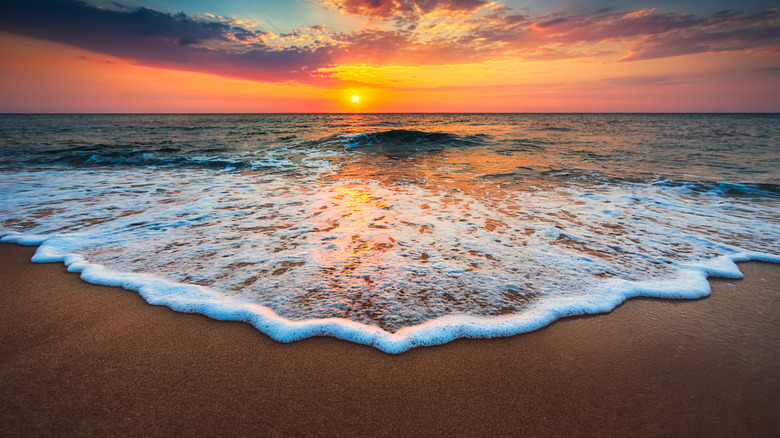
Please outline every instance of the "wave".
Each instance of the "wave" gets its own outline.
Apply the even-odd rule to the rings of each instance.
[[[129,150],[121,151],[81,151],[66,155],[59,156],[40,164],[65,165],[78,168],[85,167],[149,167],[153,168],[168,167],[181,167],[202,168],[214,170],[248,170],[254,168],[253,163],[240,157],[231,157],[227,156],[217,157],[199,156],[189,157],[172,154],[167,154],[163,151],[153,152]]]
[[[780,185],[767,183],[741,183],[706,181],[697,181],[695,182],[664,179],[664,180],[653,181],[653,185],[664,187],[679,188],[699,194],[713,194],[723,196],[759,196],[780,197]]]
[[[356,148],[390,154],[409,154],[421,152],[430,152],[441,151],[452,148],[466,148],[484,145],[489,137],[484,134],[465,136],[444,132],[430,132],[400,129],[360,134],[348,136],[338,136],[344,143],[344,149],[352,149]]]
[[[110,145],[74,146],[38,153],[10,153],[0,159],[0,166],[6,170],[21,169],[74,168],[191,168],[218,171],[239,171],[273,169],[294,166],[288,159],[270,154],[242,154],[236,151],[227,151],[214,148],[186,149],[181,147],[162,144],[153,150],[141,148],[123,148]]]
[[[316,139],[301,139],[296,135],[279,136],[274,143],[259,145],[257,149],[243,145],[226,148],[210,147],[201,143],[191,144],[167,140],[157,141],[143,141],[126,144],[95,143],[89,144],[66,142],[57,147],[34,148],[30,149],[18,148],[6,150],[0,158],[0,166],[7,169],[64,167],[79,168],[119,168],[136,167],[159,168],[197,168],[221,171],[239,171],[275,168],[292,163],[285,158],[297,149],[329,149],[340,154],[357,149],[369,153],[378,153],[393,157],[403,157],[415,154],[442,151],[453,148],[466,148],[486,145],[490,136],[483,134],[465,136],[444,132],[429,132],[400,129],[384,131],[351,135],[332,135]],[[262,158],[264,153],[275,159]]]
[[[575,129],[564,127],[547,125],[547,126],[540,127],[535,130],[540,131],[561,132],[571,132]]]

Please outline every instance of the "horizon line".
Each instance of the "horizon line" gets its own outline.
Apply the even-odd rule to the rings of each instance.
[[[776,111],[592,111],[537,111],[522,111],[518,112],[506,111],[472,111],[424,112],[6,112],[0,111],[0,115],[124,115],[412,115],[451,114],[456,115],[479,114],[510,115],[536,115],[540,114],[553,115],[576,114],[581,115],[590,114],[594,115],[605,114],[687,114],[691,115],[700,114],[709,114],[713,115],[720,114],[764,114],[769,115],[780,114],[780,110]]]

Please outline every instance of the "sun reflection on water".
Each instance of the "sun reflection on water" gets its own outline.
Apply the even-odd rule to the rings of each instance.
[[[372,313],[381,313],[381,309],[373,309],[376,297],[390,280],[385,272],[398,267],[403,249],[399,249],[393,222],[393,201],[386,196],[371,192],[370,186],[347,184],[333,187],[323,200],[319,220],[331,224],[320,239],[323,243],[309,254],[319,271],[315,287],[306,291],[299,299],[299,305],[312,300],[326,300],[334,307],[345,309],[344,317],[357,310]]]

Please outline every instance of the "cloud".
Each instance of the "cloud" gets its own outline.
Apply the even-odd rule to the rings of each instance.
[[[171,15],[145,8],[129,9],[122,7],[118,10],[97,8],[78,0],[27,0],[20,2],[8,2],[2,8],[0,22],[6,30],[24,32],[34,32],[44,37],[64,37],[75,38],[79,36],[85,39],[111,34],[124,37],[147,38],[163,38],[184,45],[194,44],[206,40],[224,40],[232,30],[230,26],[223,23],[198,21],[190,19],[184,14]]]
[[[0,7],[0,30],[63,43],[134,61],[143,65],[213,73],[219,75],[261,80],[284,81],[309,78],[308,72],[330,64],[330,50],[326,47],[310,45],[306,47],[294,46],[272,47],[262,41],[266,33],[227,23],[194,18],[183,14],[168,14],[145,8],[132,9],[124,7],[113,9],[98,8],[78,0],[27,0],[19,2],[9,2]]]
[[[548,21],[537,23],[534,25],[538,28],[542,28],[542,29],[564,23],[567,21],[567,18],[556,18]]]
[[[773,9],[749,15],[726,9],[704,17],[677,12],[661,13],[652,8],[623,12],[610,7],[591,14],[554,13],[540,16],[514,14],[507,6],[491,4],[479,5],[475,2],[460,4],[462,16],[448,16],[455,3],[431,1],[425,11],[437,11],[438,15],[430,19],[422,15],[412,15],[416,23],[410,29],[407,10],[419,2],[356,0],[338,0],[342,8],[353,8],[346,12],[393,19],[396,30],[364,30],[340,36],[336,59],[343,63],[345,55],[355,56],[362,63],[391,62],[402,65],[451,63],[460,58],[463,63],[491,59],[556,60],[575,58],[600,58],[626,62],[699,53],[750,50],[755,54],[772,54],[778,51],[780,27],[776,24],[779,10]]]
[[[480,0],[330,0],[328,3],[334,6],[340,11],[346,14],[379,18],[385,18],[401,16],[412,19],[434,12],[467,13],[472,12],[488,4],[488,1]]]
[[[407,66],[473,63],[488,60],[553,60],[581,58],[628,62],[706,52],[744,51],[775,56],[780,52],[780,31],[777,8],[747,15],[738,11],[726,10],[702,17],[678,12],[660,13],[651,8],[625,12],[610,8],[590,14],[555,13],[535,16],[529,12],[521,15],[501,4],[479,0],[331,0],[343,13],[377,18],[368,27],[348,32],[333,32],[326,22],[277,34],[260,28],[257,24],[234,18],[198,17],[116,5],[111,8],[99,8],[80,0],[24,0],[0,4],[0,30],[71,45],[151,66],[201,72],[253,80],[320,83],[340,80],[332,73],[336,66],[359,65],[390,65]]]
[[[682,83],[681,79],[671,76],[632,76],[628,77],[620,77],[605,79],[600,82],[605,84],[630,87],[639,86],[649,86],[670,85]]]
[[[472,19],[474,26],[468,33],[455,40],[461,44],[471,41],[483,44],[482,55],[490,53],[485,44],[492,44],[493,55],[504,54],[523,59],[535,59],[596,58],[623,53],[619,60],[626,62],[707,52],[752,51],[756,54],[776,54],[780,45],[780,27],[777,23],[780,14],[776,8],[745,16],[739,11],[719,11],[708,17],[698,17],[691,14],[657,12],[652,8],[627,12],[616,12],[612,9],[605,9],[592,14],[568,14],[556,13],[538,17],[507,15],[505,8],[501,13]]]
[[[737,17],[733,14],[718,13],[706,20],[704,25],[682,29],[678,32],[659,33],[650,35],[642,41],[642,45],[631,51],[628,56],[624,57],[621,61],[633,61],[653,59],[699,53],[712,52],[743,51],[754,49],[764,49],[770,52],[777,53],[780,48],[780,27],[773,25],[778,15],[777,11],[769,11],[742,18]]]

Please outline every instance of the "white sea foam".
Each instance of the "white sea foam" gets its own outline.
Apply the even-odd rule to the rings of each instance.
[[[85,281],[95,284],[121,287],[138,292],[150,304],[167,306],[176,311],[203,314],[218,320],[236,320],[250,323],[277,341],[288,342],[314,336],[330,336],[375,347],[387,353],[400,353],[414,347],[443,344],[457,338],[487,338],[511,335],[536,330],[562,317],[609,312],[629,298],[640,296],[667,298],[699,298],[709,295],[711,289],[706,277],[710,275],[738,278],[742,276],[734,261],[759,260],[780,263],[780,257],[756,253],[740,253],[714,259],[710,265],[701,265],[681,269],[675,277],[660,281],[631,282],[619,280],[607,282],[599,292],[575,297],[560,297],[536,303],[521,314],[493,317],[458,315],[447,315],[391,333],[374,326],[336,317],[296,320],[281,317],[270,308],[222,293],[206,287],[171,282],[149,274],[128,273],[113,271],[98,264],[90,264],[77,254],[57,254],[58,245],[34,236],[6,235],[2,241],[26,244],[42,244],[32,260],[38,262],[63,262],[70,272],[79,272]]]
[[[691,199],[686,187],[651,184],[631,184],[527,190],[472,183],[470,193],[456,186],[395,184],[321,177],[317,173],[293,178],[272,173],[248,174],[166,170],[6,172],[0,174],[0,221],[6,230],[3,241],[39,246],[34,262],[62,262],[89,282],[137,290],[148,302],[215,318],[248,321],[273,338],[285,342],[317,335],[335,336],[395,353],[420,345],[440,344],[456,338],[504,336],[537,329],[562,316],[607,312],[630,297],[696,298],[710,294],[706,276],[741,277],[734,261],[753,260],[780,262],[776,237],[780,232],[776,202],[752,202],[748,199],[725,198],[719,189]]]

